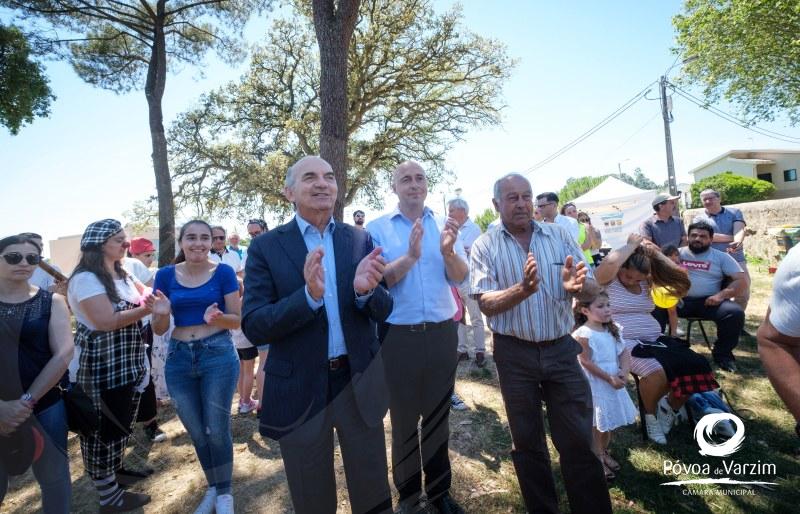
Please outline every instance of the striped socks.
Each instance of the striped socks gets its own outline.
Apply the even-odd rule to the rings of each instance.
[[[112,474],[104,478],[93,480],[94,485],[99,495],[99,501],[101,506],[112,505],[118,505],[121,501],[124,490],[120,488],[116,480],[116,474]]]

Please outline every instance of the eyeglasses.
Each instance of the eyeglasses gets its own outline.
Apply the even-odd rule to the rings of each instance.
[[[224,241],[225,240],[225,236],[213,236],[212,239],[213,240],[215,241],[220,240]]]
[[[546,207],[550,205],[555,205],[555,202],[546,202],[548,203],[544,203],[536,205],[537,208],[542,208]]]
[[[39,264],[41,260],[41,256],[37,254],[33,253],[24,255],[18,252],[12,252],[2,255],[2,256],[6,262],[10,265],[17,265],[21,263],[24,257],[26,262],[30,265],[35,266]]]

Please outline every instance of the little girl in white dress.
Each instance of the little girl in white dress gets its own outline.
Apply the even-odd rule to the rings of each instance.
[[[610,480],[615,477],[614,472],[619,470],[619,463],[612,458],[608,451],[612,431],[618,427],[635,423],[636,410],[625,387],[626,380],[630,367],[630,355],[626,352],[621,333],[621,328],[612,321],[609,299],[605,292],[600,292],[592,297],[583,297],[576,304],[574,310],[577,328],[572,335],[581,345],[583,350],[579,357],[579,361],[585,372],[591,387],[593,403],[593,450],[603,464],[606,478]]]

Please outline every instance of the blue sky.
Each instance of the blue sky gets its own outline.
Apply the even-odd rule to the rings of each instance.
[[[550,2],[513,0],[466,0],[462,3],[465,27],[477,33],[503,41],[518,64],[504,91],[505,108],[502,127],[472,131],[449,152],[448,166],[457,173],[451,184],[430,192],[429,205],[440,209],[443,196],[459,186],[475,213],[490,205],[492,181],[504,173],[529,169],[605,117],[664,72],[676,59],[669,49],[675,44],[671,18],[682,8],[679,0]],[[0,171],[6,195],[0,225],[0,235],[35,230],[49,239],[81,232],[88,222],[105,217],[123,218],[123,211],[155,192],[145,96],[138,90],[121,96],[84,84],[63,62],[46,65],[56,99],[50,118],[37,120],[14,137],[0,129]],[[529,176],[536,192],[559,189],[570,176],[606,174],[620,168],[627,173],[640,166],[656,182],[666,181],[666,162],[659,102],[642,100],[588,140]],[[791,144],[769,139],[726,122],[676,96],[674,103],[673,144],[678,181],[689,181],[688,170],[733,148],[792,148]],[[190,107],[201,93],[240,76],[247,63],[233,69],[209,58],[204,69],[207,77],[198,80],[198,71],[189,67],[168,77],[164,102],[165,126],[169,126],[176,114]],[[269,24],[265,19],[251,21],[246,34],[254,44]],[[779,122],[763,126],[799,137],[800,130]],[[434,3],[440,12],[455,3],[449,0]],[[368,220],[380,214],[367,209]],[[392,195],[387,195],[388,207],[393,207]],[[679,66],[672,69],[672,78],[680,72]],[[659,95],[655,85],[649,96]]]

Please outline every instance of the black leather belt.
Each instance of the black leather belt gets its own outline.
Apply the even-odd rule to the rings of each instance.
[[[390,327],[395,327],[411,332],[424,332],[432,330],[438,328],[446,326],[448,324],[453,323],[453,320],[448,319],[440,322],[421,322],[423,323],[405,325],[399,324],[391,324]]]
[[[566,339],[570,335],[566,335],[552,340],[547,340],[536,342],[527,340],[504,334],[494,333],[494,337],[498,337],[503,338],[526,345],[536,347],[547,347],[556,345],[560,343]]]
[[[348,355],[342,355],[335,358],[329,360],[329,371],[337,371],[348,366],[349,364]]]

